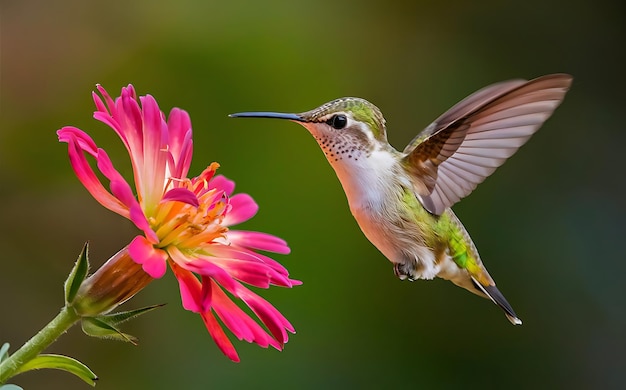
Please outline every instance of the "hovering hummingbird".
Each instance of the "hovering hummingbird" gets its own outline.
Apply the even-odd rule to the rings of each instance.
[[[253,117],[287,119],[301,124],[313,135],[336,173],[345,191],[351,212],[365,235],[393,264],[395,275],[402,280],[431,279],[438,277],[449,280],[475,294],[490,299],[503,310],[510,322],[517,325],[522,323],[485,268],[470,236],[450,207],[467,195],[530,138],[561,103],[572,82],[572,76],[564,74],[551,74],[531,80],[512,80],[494,84],[480,90],[461,101],[434,121],[413,139],[401,153],[387,142],[385,120],[379,108],[364,99],[352,97],[336,99],[310,111],[297,114],[268,112],[247,112],[232,114],[231,117]]]

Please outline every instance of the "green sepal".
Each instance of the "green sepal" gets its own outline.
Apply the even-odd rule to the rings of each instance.
[[[108,314],[94,317],[89,317],[83,318],[81,323],[83,331],[88,335],[94,337],[119,340],[129,342],[136,346],[137,339],[134,336],[124,333],[119,330],[118,325],[142,315],[162,306],[163,304],[158,305],[154,305],[134,310]]]
[[[4,361],[5,360],[9,357],[8,351],[10,346],[9,343],[4,343],[0,348],[0,362]]]
[[[51,354],[41,354],[24,364],[20,368],[16,373],[17,374],[36,369],[41,369],[45,368],[52,369],[57,369],[69,372],[77,376],[91,386],[95,386],[95,381],[99,378],[86,365],[77,360],[67,356]]]
[[[138,309],[127,311],[107,314],[96,317],[111,325],[116,326],[120,324],[135,318],[139,316],[161,307],[166,304],[157,304]]]
[[[90,243],[86,242],[73,268],[64,284],[65,300],[68,305],[72,303],[78,290],[88,274],[89,268],[88,254],[89,244]]]
[[[22,390],[24,389],[16,385],[12,384],[7,384],[5,385],[0,385],[0,390]]]
[[[129,342],[134,345],[137,345],[137,338],[131,335],[121,332],[118,328],[103,321],[98,317],[86,317],[81,320],[81,326],[84,333],[89,336],[104,339],[111,339],[121,341]]]

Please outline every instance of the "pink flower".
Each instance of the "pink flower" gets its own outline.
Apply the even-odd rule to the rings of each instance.
[[[102,86],[96,86],[100,94],[92,93],[96,108],[94,118],[110,126],[120,137],[130,155],[134,176],[134,190],[114,167],[106,152],[98,147],[88,134],[75,127],[64,127],[57,132],[60,141],[68,144],[70,162],[78,178],[95,199],[105,207],[131,220],[143,232],[131,241],[128,252],[133,261],[142,265],[143,270],[153,278],[163,277],[168,264],[178,280],[184,308],[200,314],[210,334],[224,354],[234,361],[240,360],[217,318],[238,338],[266,347],[271,345],[280,351],[294,329],[284,316],[268,302],[247,288],[245,284],[263,288],[273,285],[291,287],[302,282],[290,279],[287,270],[280,264],[256,250],[286,254],[290,251],[284,240],[271,235],[258,232],[228,230],[230,226],[246,221],[256,214],[258,206],[248,194],[233,194],[234,182],[214,174],[219,165],[213,162],[197,177],[187,178],[192,156],[192,132],[190,118],[184,110],[173,108],[167,120],[151,95],[137,98],[133,85],[122,89],[121,96],[113,100]],[[94,157],[99,172],[110,182],[108,191],[87,161],[89,156]],[[237,298],[244,302],[266,328],[241,309],[231,297]]]

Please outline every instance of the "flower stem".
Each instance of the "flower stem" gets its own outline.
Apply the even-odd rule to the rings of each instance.
[[[11,377],[25,364],[40,354],[41,352],[55,341],[81,318],[73,308],[65,306],[59,314],[42,329],[19,349],[0,364],[0,384],[2,384]]]

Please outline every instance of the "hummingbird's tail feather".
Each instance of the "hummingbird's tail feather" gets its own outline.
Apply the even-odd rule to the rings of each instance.
[[[511,306],[503,295],[498,289],[495,285],[491,285],[485,286],[480,283],[472,277],[472,281],[475,287],[480,290],[497,305],[505,312],[505,315],[510,322],[515,325],[521,325],[522,321],[518,318]]]

